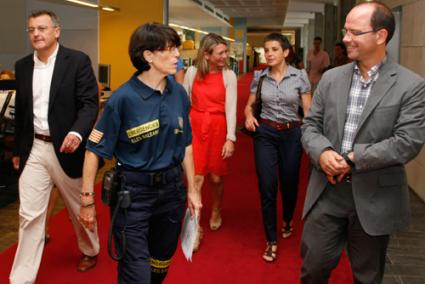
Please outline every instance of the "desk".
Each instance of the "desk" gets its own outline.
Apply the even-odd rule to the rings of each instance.
[[[15,91],[11,91],[13,92],[12,95],[4,113],[4,118],[7,119],[11,120],[14,119],[15,105],[15,95],[16,95]],[[8,97],[8,95],[10,91],[0,91],[0,110],[2,110]],[[3,117],[0,117],[0,119],[3,119]]]

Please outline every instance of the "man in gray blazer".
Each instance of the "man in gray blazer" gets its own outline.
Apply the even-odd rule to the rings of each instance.
[[[313,166],[303,213],[305,220],[301,249],[303,264],[301,274],[301,283],[327,283],[332,270],[336,267],[343,249],[347,249],[356,283],[381,283],[384,271],[385,256],[390,234],[407,227],[410,215],[408,187],[404,165],[418,154],[425,140],[425,82],[423,78],[392,61],[386,54],[386,46],[395,29],[395,21],[390,9],[379,2],[367,2],[355,6],[347,16],[343,32],[349,58],[354,62],[332,69],[324,74],[316,91],[309,114],[304,120],[302,142],[312,160]]]

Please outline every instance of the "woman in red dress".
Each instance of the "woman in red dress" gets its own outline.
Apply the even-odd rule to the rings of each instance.
[[[212,210],[209,225],[211,230],[218,230],[222,225],[221,212],[224,184],[224,177],[228,172],[227,159],[232,156],[235,149],[234,143],[236,139],[235,133],[236,123],[237,81],[235,73],[227,67],[228,48],[224,39],[216,34],[210,33],[201,40],[195,65],[188,69],[185,76],[184,85],[191,99],[192,105],[190,116],[192,127],[192,141],[195,166],[195,184],[200,191],[205,179],[208,175],[213,188],[212,199]],[[199,240],[194,246],[197,251]],[[200,229],[200,237],[203,231]]]

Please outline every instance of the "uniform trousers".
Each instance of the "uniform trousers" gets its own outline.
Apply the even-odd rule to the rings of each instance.
[[[346,248],[351,264],[355,283],[369,284],[382,282],[385,266],[385,257],[389,239],[389,235],[372,236],[366,233],[363,229],[357,216],[352,193],[351,183],[347,182],[343,182],[333,186],[329,184],[307,216],[305,220],[301,243],[301,254],[303,261],[301,276],[301,284],[316,284],[327,283],[332,271],[337,265],[343,249]]]
[[[76,234],[80,251],[84,254],[90,256],[94,256],[98,254],[99,250],[99,241],[96,227],[94,233],[85,228],[79,223],[77,218],[80,210],[80,198],[79,194],[81,190],[82,178],[70,178],[62,169],[55,153],[52,143],[34,139],[33,145],[28,159],[19,179],[19,196],[20,200],[19,217],[19,240],[10,276],[10,283],[15,284],[34,283],[36,279],[37,274],[41,260],[45,241],[45,232],[46,212],[52,187],[56,185],[60,192],[66,206]]]
[[[281,194],[283,209],[283,214],[282,219],[287,223],[292,220],[296,204],[298,188],[300,160],[302,151],[301,141],[300,143],[301,133],[300,128],[294,128],[282,131],[277,130],[268,125],[261,124],[254,133],[254,147],[255,161],[260,193],[263,221],[267,242],[276,241],[277,205],[277,196],[278,184]]]
[[[118,284],[141,284],[162,283],[166,276],[172,257],[176,250],[181,229],[181,224],[186,206],[186,189],[183,183],[180,166],[167,172],[166,178],[162,178],[150,185],[146,184],[149,180],[144,173],[124,171],[125,183],[124,189],[129,191],[131,199],[131,205],[127,210],[121,209],[118,213],[113,230],[115,239],[118,244],[122,244],[125,235],[126,250],[123,258],[118,265]],[[117,251],[121,254],[120,246],[117,246]]]

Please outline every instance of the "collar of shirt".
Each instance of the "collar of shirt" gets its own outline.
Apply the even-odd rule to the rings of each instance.
[[[371,83],[377,80],[379,76],[379,71],[380,69],[386,61],[387,58],[385,57],[382,61],[371,67],[369,71],[367,72],[368,76],[368,80],[365,80],[362,76],[360,70],[359,66],[358,68],[358,63],[354,64],[354,73],[363,86],[367,86]]]
[[[139,90],[140,92],[141,97],[146,100],[150,97],[155,94],[160,94],[159,90],[155,90],[145,84],[136,77],[141,73],[137,72],[131,77],[130,84]],[[164,89],[163,95],[165,95],[172,92],[173,88],[172,84],[173,84],[172,80],[167,76],[167,77],[165,77],[167,81],[166,83],[166,87]]]
[[[286,78],[288,78],[292,76],[296,76],[297,74],[297,69],[294,67],[290,65],[288,65],[288,67],[286,71],[282,80]],[[268,77],[269,78],[274,80],[274,79],[271,74],[271,67],[266,67],[268,68],[263,69],[260,74],[260,77],[264,76],[264,75]]]
[[[59,49],[59,45],[58,42],[55,50],[49,57],[47,63],[42,62],[38,57],[38,54],[36,50],[34,51],[33,60],[34,58],[34,63],[36,68],[48,67],[52,64],[53,64],[56,58]]]

